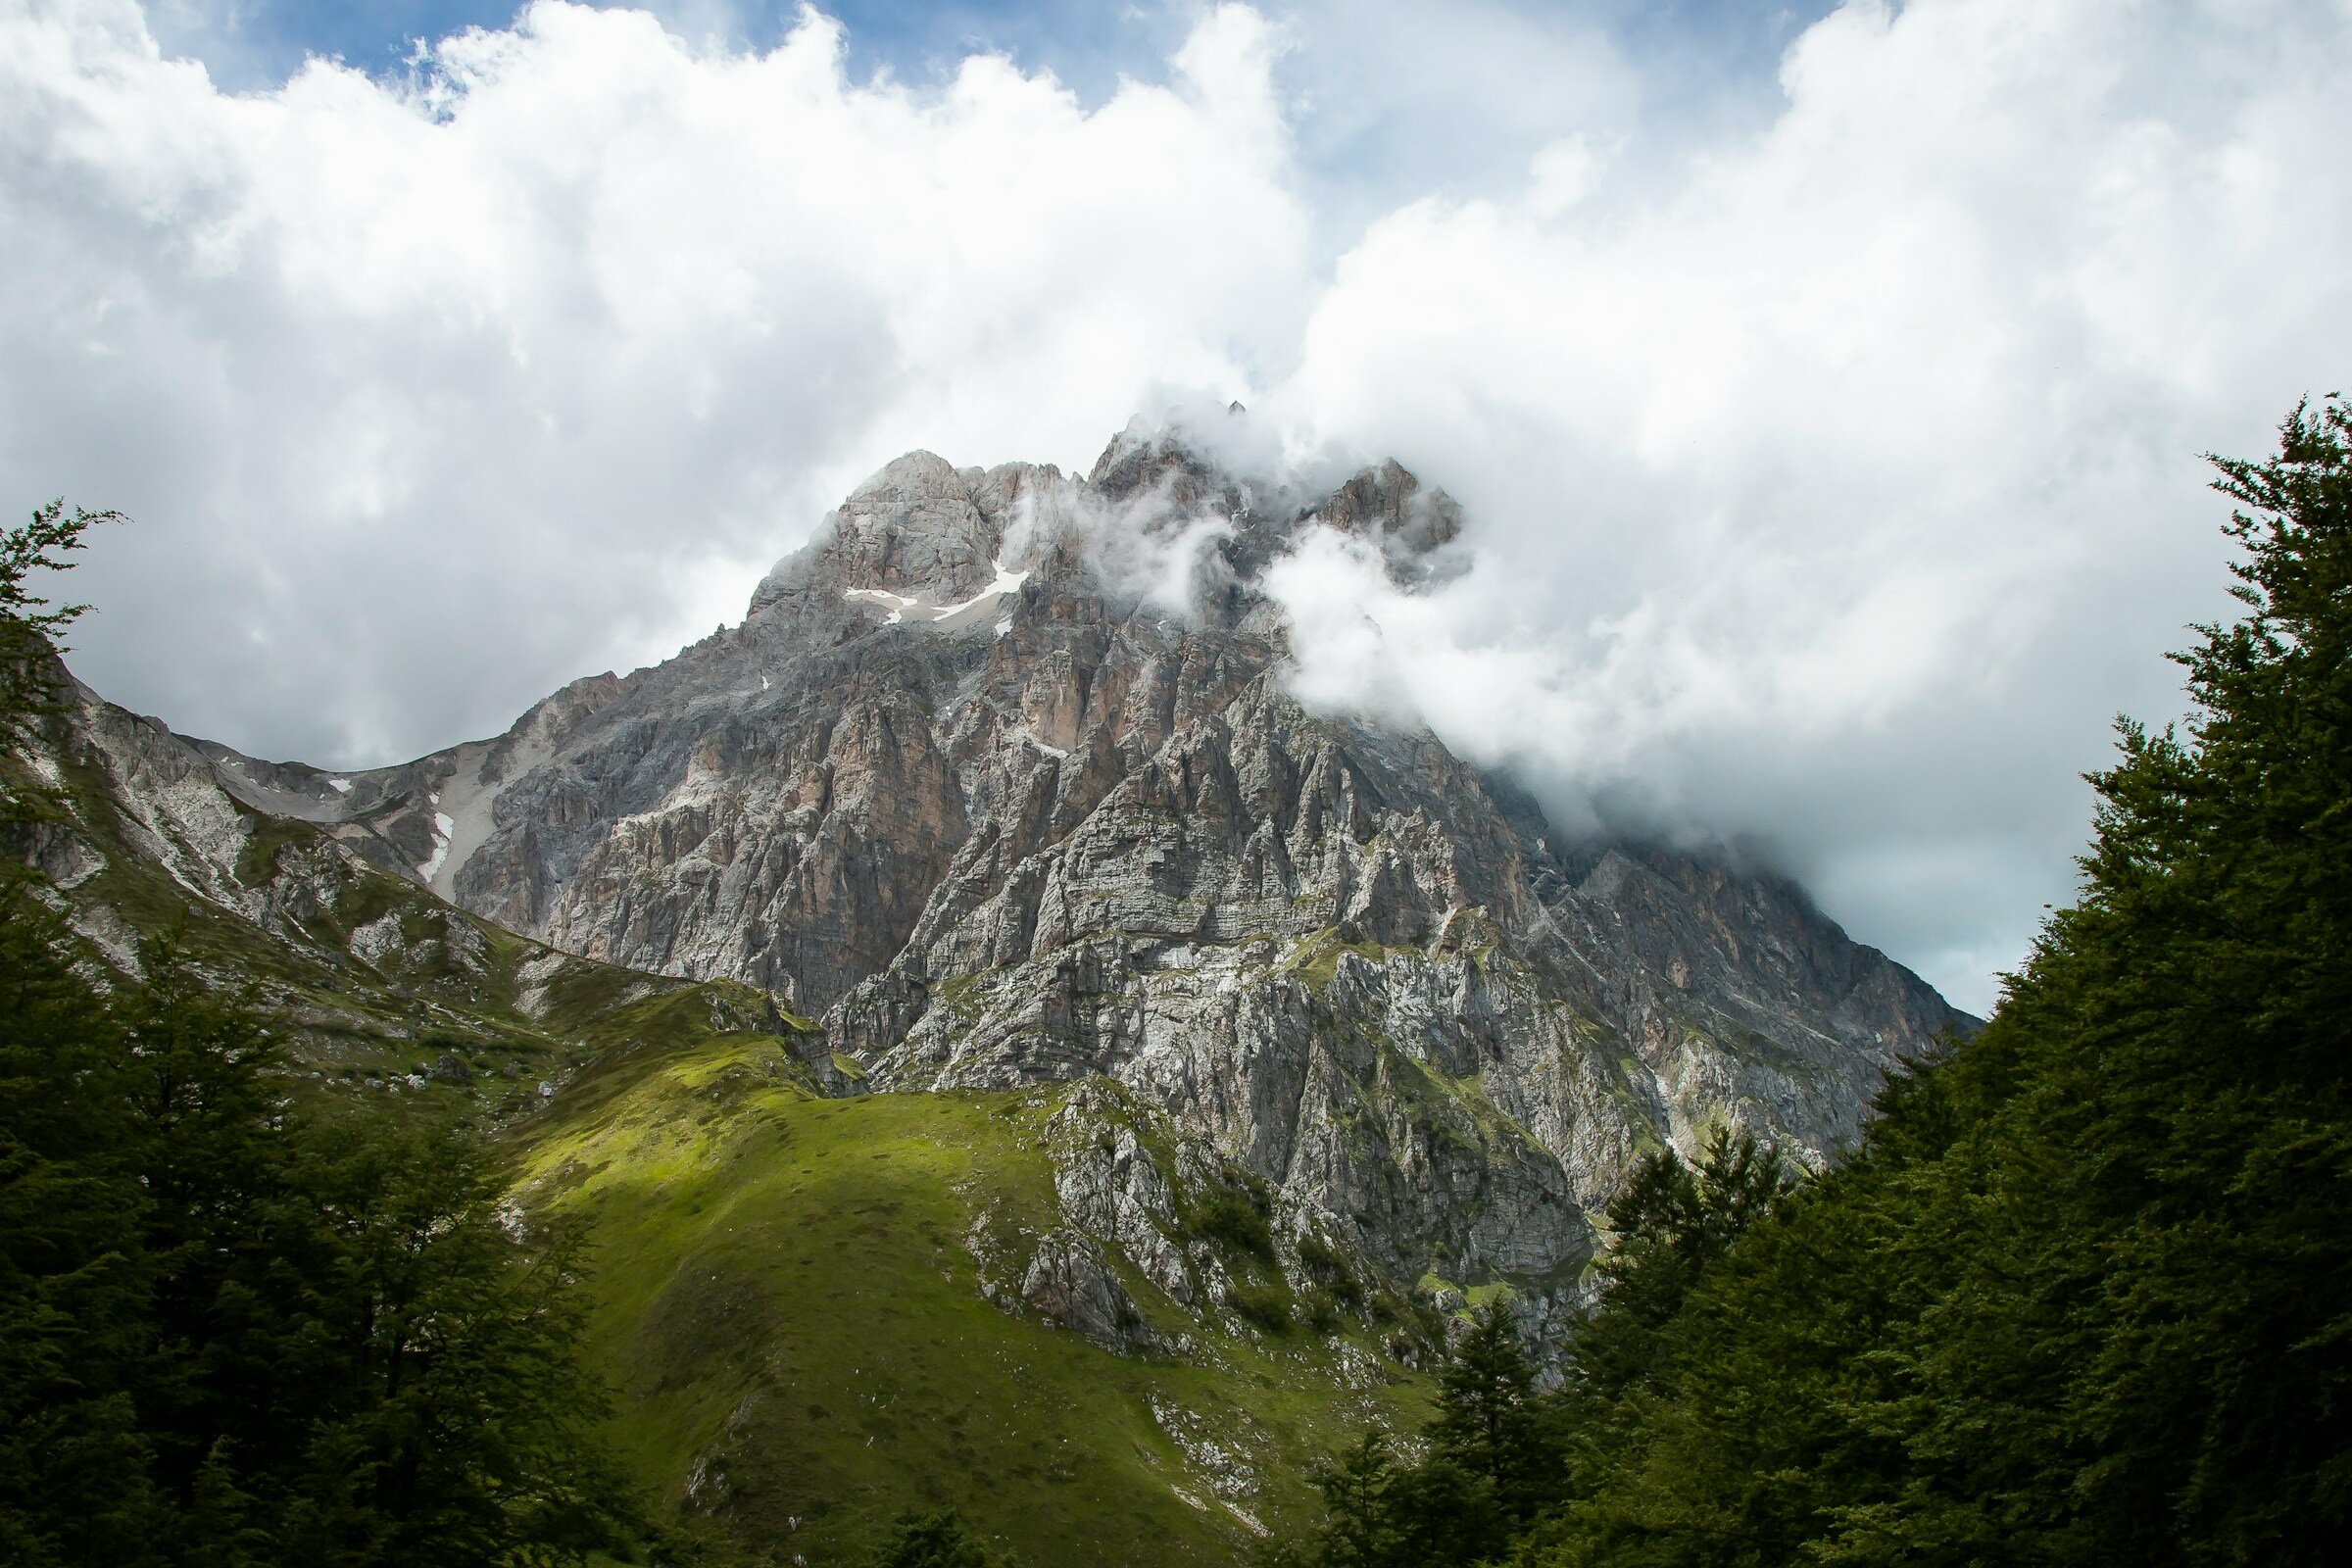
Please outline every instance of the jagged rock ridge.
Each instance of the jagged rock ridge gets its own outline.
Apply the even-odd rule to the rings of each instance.
[[[581,680],[532,709],[506,736],[347,778],[209,751],[241,801],[316,822],[475,912],[567,951],[642,969],[751,982],[825,1021],[823,1070],[839,1088],[991,1087],[1104,1075],[1264,1178],[1295,1221],[1337,1225],[1391,1279],[1512,1280],[1543,1314],[1566,1300],[1594,1245],[1592,1219],[1638,1152],[1727,1120],[1819,1156],[1853,1137],[1883,1070],[1968,1022],[1908,970],[1851,941],[1786,881],[1649,846],[1559,842],[1535,806],[1436,740],[1308,711],[1282,685],[1287,629],[1256,578],[1308,528],[1339,528],[1365,542],[1407,587],[1454,569],[1460,510],[1392,463],[1318,497],[1237,480],[1171,436],[1128,433],[1082,478],[1029,465],[958,469],[925,452],[899,459],[866,483],[757,589],[747,619],[636,675]]]

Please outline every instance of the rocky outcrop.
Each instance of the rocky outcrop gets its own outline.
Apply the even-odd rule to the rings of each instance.
[[[911,453],[866,482],[757,589],[747,617],[652,669],[581,682],[537,707],[506,736],[348,779],[207,751],[240,802],[318,823],[477,913],[574,954],[680,976],[741,979],[824,1021],[838,1087],[920,1090],[1106,1080],[1266,1186],[1283,1226],[1343,1239],[1390,1282],[1513,1282],[1543,1317],[1570,1298],[1595,1245],[1593,1217],[1643,1149],[1690,1146],[1718,1121],[1752,1130],[1817,1161],[1853,1137],[1882,1073],[1968,1023],[1912,974],[1846,937],[1788,883],[1719,855],[1562,838],[1523,795],[1452,755],[1435,736],[1307,710],[1283,685],[1288,632],[1257,578],[1309,530],[1334,527],[1372,544],[1406,588],[1458,567],[1460,509],[1392,463],[1318,496],[1228,475],[1178,439],[1128,433],[1081,479],[1025,464],[981,470]],[[1215,1300],[1223,1288],[1186,1259],[1155,1163],[1115,1139],[1063,1149],[1069,1225],[1005,1291],[1104,1343],[1146,1344],[1119,1260],[1174,1301]]]

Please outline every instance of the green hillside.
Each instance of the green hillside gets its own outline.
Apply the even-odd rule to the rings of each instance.
[[[1137,1276],[1125,1281],[1156,1331],[1192,1340],[1183,1354],[1115,1355],[1031,1313],[1001,1310],[984,1294],[1056,1217],[1047,1124],[1075,1090],[817,1098],[775,1043],[735,1036],[602,1063],[520,1135],[519,1190],[530,1203],[595,1220],[593,1353],[619,1393],[614,1431],[633,1469],[668,1502],[713,1517],[738,1538],[820,1564],[855,1560],[879,1528],[904,1510],[949,1506],[1034,1564],[1229,1563],[1261,1528],[1289,1529],[1306,1501],[1303,1467],[1358,1428],[1415,1424],[1428,1405],[1427,1381],[1385,1357],[1365,1327],[1326,1339],[1299,1327],[1275,1334],[1184,1311]]]

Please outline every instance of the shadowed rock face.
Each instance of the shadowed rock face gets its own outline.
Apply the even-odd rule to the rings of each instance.
[[[308,769],[251,779],[299,794],[303,814],[365,826],[372,844],[467,908],[572,952],[649,970],[752,981],[823,1017],[831,1045],[878,1088],[997,1087],[1103,1074],[1240,1159],[1282,1194],[1286,1212],[1335,1224],[1393,1278],[1511,1279],[1557,1305],[1592,1253],[1591,1217],[1640,1152],[1726,1120],[1819,1157],[1853,1136],[1883,1071],[1967,1022],[1909,971],[1850,940],[1787,882],[1655,847],[1560,843],[1529,801],[1451,755],[1435,737],[1310,713],[1282,687],[1285,627],[1253,581],[1305,528],[1338,527],[1374,546],[1404,585],[1446,571],[1459,509],[1391,463],[1318,498],[1248,486],[1176,444],[1121,437],[1083,480],[1032,466],[957,469],[926,453],[903,457],[865,484],[758,588],[747,619],[634,676],[581,681],[532,710],[508,735],[324,788]]]

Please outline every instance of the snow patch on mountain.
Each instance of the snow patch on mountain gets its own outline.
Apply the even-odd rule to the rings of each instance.
[[[445,812],[436,810],[433,817],[434,826],[433,849],[431,855],[418,868],[419,878],[430,886],[447,858],[456,824],[452,817]],[[433,798],[437,805],[439,798],[436,794]]]
[[[993,563],[994,579],[977,593],[958,602],[934,606],[924,590],[907,595],[881,588],[854,587],[843,589],[844,601],[873,605],[888,612],[885,625],[912,622],[936,624],[943,630],[956,630],[990,619],[1010,597],[1018,593],[1031,574],[1028,569],[1012,570],[1000,559]],[[1000,633],[1010,625],[1008,617]]]

